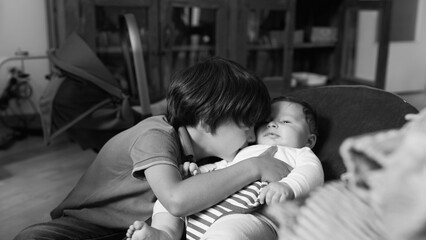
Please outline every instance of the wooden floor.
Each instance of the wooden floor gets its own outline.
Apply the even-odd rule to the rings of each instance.
[[[50,219],[49,214],[50,210],[63,200],[66,195],[74,185],[83,172],[95,157],[95,153],[90,150],[84,151],[78,146],[65,138],[60,139],[49,147],[45,146],[41,136],[29,136],[22,140],[16,142],[6,151],[0,151],[0,239],[5,240],[11,240],[22,229],[30,225],[48,220]]]

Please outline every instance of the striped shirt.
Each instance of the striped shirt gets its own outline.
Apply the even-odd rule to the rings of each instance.
[[[222,216],[229,214],[236,213],[248,213],[252,212],[257,209],[260,205],[258,198],[260,192],[263,187],[268,184],[265,182],[261,182],[257,181],[247,186],[218,204],[201,212],[192,215],[186,218],[187,231],[186,235],[186,239],[191,240],[195,240],[200,239],[207,230],[216,220]]]

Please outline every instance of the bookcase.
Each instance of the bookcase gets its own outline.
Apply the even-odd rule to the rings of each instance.
[[[291,75],[293,27],[294,23],[295,0],[235,0],[231,1],[225,0],[48,0],[48,5],[50,41],[52,48],[60,46],[71,32],[79,33],[114,74],[119,78],[125,77],[125,68],[123,64],[123,53],[120,44],[120,15],[127,13],[134,13],[140,30],[148,79],[150,96],[153,101],[164,97],[168,86],[170,77],[175,71],[188,66],[205,57],[216,55],[232,59],[245,66],[257,74],[263,79],[277,79],[280,89],[289,88]]]
[[[381,87],[384,78],[383,73],[386,68],[387,44],[386,21],[389,11],[390,0],[261,0],[81,0],[47,0],[50,38],[50,47],[58,47],[65,39],[67,35],[74,31],[80,34],[89,44],[101,59],[118,78],[124,78],[123,54],[120,41],[120,14],[133,13],[136,18],[141,36],[148,79],[149,90],[152,101],[164,98],[169,83],[169,79],[173,72],[188,66],[199,60],[208,56],[216,55],[232,59],[243,65],[263,79],[269,88],[279,94],[303,87],[312,86],[295,80],[293,73],[312,73],[325,76],[326,81],[318,85],[331,84],[358,83]],[[380,29],[378,35],[380,52],[375,70],[381,74],[374,75],[372,82],[362,81],[355,77],[356,30],[359,22],[355,16],[361,9],[374,10],[379,14]]]

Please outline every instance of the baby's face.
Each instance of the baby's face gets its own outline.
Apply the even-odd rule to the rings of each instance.
[[[309,127],[305,119],[305,116],[303,112],[303,108],[300,104],[289,102],[281,101],[272,104],[271,113],[271,117],[267,123],[259,127],[257,131],[257,142],[258,144],[286,146],[290,147],[299,148],[306,146],[310,135]]]

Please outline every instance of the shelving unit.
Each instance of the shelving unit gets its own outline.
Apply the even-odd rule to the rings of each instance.
[[[340,84],[353,69],[351,60],[353,49],[350,36],[354,34],[355,18],[348,16],[358,9],[373,6],[386,16],[388,5],[389,0],[261,0],[85,0],[48,0],[50,25],[51,47],[58,47],[68,34],[75,31],[81,35],[106,63],[115,74],[125,78],[122,62],[123,51],[120,40],[119,16],[128,12],[135,14],[140,30],[151,98],[155,101],[165,96],[171,74],[177,70],[186,67],[207,56],[216,55],[235,60],[255,73],[279,94],[297,89],[292,84],[292,72],[306,72],[324,75],[328,80],[325,84]],[[378,72],[383,73],[383,58],[386,48],[382,48]]]
[[[263,79],[270,77],[280,78],[280,89],[288,89],[291,75],[292,51],[292,34],[294,23],[294,13],[296,0],[232,0],[111,0],[86,0],[82,1],[68,0],[48,0],[50,10],[49,19],[52,24],[50,28],[52,47],[58,47],[72,31],[76,31],[83,37],[114,74],[122,78],[126,78],[125,71],[122,65],[123,61],[123,50],[121,46],[119,16],[129,12],[136,16],[140,30],[151,96],[154,100],[165,96],[171,74],[177,70],[186,67],[207,56],[217,55],[234,60],[245,66],[257,74]]]
[[[348,84],[362,84],[383,89],[385,84],[390,36],[390,30],[392,6],[392,0],[344,0],[344,11],[341,20],[341,43],[337,77],[341,83]],[[361,37],[365,32],[369,32],[368,27],[375,26],[369,38]],[[368,24],[361,24],[367,19],[369,20]],[[365,46],[370,44],[370,48]]]
[[[278,89],[283,92],[290,90],[293,49],[293,39],[294,17],[296,0],[276,1],[278,0],[264,0],[262,1],[254,0],[229,1],[235,3],[231,9],[237,17],[234,25],[230,25],[235,29],[231,36],[230,57],[245,66],[250,70],[258,75],[267,85],[271,89]]]
[[[293,47],[295,48],[293,49],[305,49],[326,48],[332,48],[336,47],[336,42],[319,42],[315,43],[294,43]]]
[[[323,0],[319,1],[313,0],[297,0],[295,18],[295,33],[300,34],[295,40],[293,47],[294,51],[292,72],[303,72],[323,75],[327,77],[327,82],[324,84],[331,84],[336,83],[336,65],[339,48],[339,19],[341,18],[342,8],[344,0]]]

